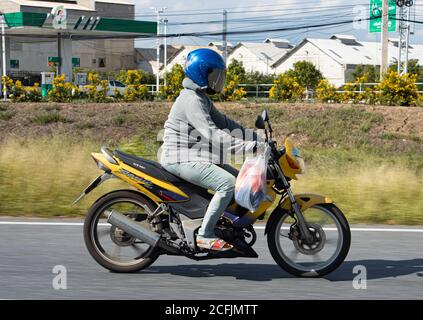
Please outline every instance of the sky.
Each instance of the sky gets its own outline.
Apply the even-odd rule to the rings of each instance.
[[[280,28],[301,25],[310,25],[335,21],[365,18],[369,16],[369,0],[309,0],[305,1],[291,0],[279,0],[269,1],[247,0],[239,1],[222,0],[131,0],[136,6],[136,19],[153,21],[157,20],[152,7],[160,8],[166,7],[163,17],[169,20],[168,33],[222,31],[222,9],[228,9],[228,31],[245,30],[260,30],[272,28]],[[228,35],[228,41],[235,45],[238,41],[261,42],[267,38],[281,38],[288,39],[291,43],[296,44],[306,37],[327,38],[334,34],[347,34],[354,35],[358,40],[367,41],[380,41],[380,33],[368,33],[368,21],[365,22],[328,27],[312,30],[294,30],[244,35]],[[221,36],[207,37],[177,37],[168,39],[168,44],[178,44],[201,45],[206,44],[211,41],[221,41]],[[417,24],[411,28],[415,32],[410,37],[410,43],[423,43],[423,24]],[[415,20],[423,21],[423,0],[415,0]],[[137,40],[137,47],[154,47],[156,43],[154,40]],[[176,25],[182,22],[203,22],[202,24],[186,25]],[[398,38],[398,32],[392,32],[389,37]],[[206,21],[215,21],[215,23],[203,23]],[[414,13],[410,19],[414,19]]]

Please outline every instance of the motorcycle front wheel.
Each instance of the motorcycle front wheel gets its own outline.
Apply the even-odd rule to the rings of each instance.
[[[321,277],[333,271],[340,266],[346,257],[350,248],[351,236],[348,222],[339,208],[333,204],[319,204],[311,207],[304,212],[304,218],[313,237],[313,242],[307,243],[301,239],[300,232],[295,220],[287,211],[281,210],[280,213],[270,219],[267,234],[267,240],[270,252],[277,264],[286,271],[298,277]]]

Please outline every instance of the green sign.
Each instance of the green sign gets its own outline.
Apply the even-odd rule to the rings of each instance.
[[[381,32],[382,22],[382,0],[370,0],[369,31],[371,33],[377,32]],[[396,0],[389,0],[389,6],[388,15],[389,13],[388,30],[390,32],[396,32],[396,9],[397,5],[396,4]]]
[[[19,60],[10,60],[10,68],[13,69],[19,69]]]
[[[80,58],[73,57],[72,60],[72,65],[75,69],[75,67],[80,67]]]
[[[60,58],[58,57],[48,57],[48,62],[51,63],[60,63]]]

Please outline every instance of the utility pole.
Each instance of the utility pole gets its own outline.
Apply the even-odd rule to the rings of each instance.
[[[159,8],[151,7],[150,9],[154,10],[157,15],[157,29],[156,58],[157,67],[156,74],[156,92],[158,95],[159,91],[160,79],[159,73],[160,69],[160,49],[161,41],[159,36],[160,34],[160,14],[164,12],[166,9],[166,7]]]
[[[57,63],[56,73],[57,71],[57,76],[60,76],[61,74],[62,68],[61,62],[62,64],[62,45],[61,34],[60,31],[57,35],[57,45],[58,43],[57,52],[59,60],[58,65]]]
[[[166,38],[167,32],[167,26],[168,20],[166,17],[164,20],[164,84],[166,87],[167,83],[167,79],[166,75],[167,69],[167,36]]]
[[[1,26],[2,48],[2,75],[4,76],[8,75],[5,73],[7,72],[6,67],[6,50],[5,31],[5,18],[3,13],[2,16]],[[3,101],[7,101],[7,87],[6,82],[4,82],[3,87]]]
[[[400,74],[408,73],[408,50],[409,46],[410,24],[410,15],[411,9],[409,8],[413,5],[413,1],[407,0],[402,2],[397,0],[397,4],[399,7],[399,32],[398,55],[398,67],[397,72]]]
[[[223,10],[223,26],[222,41],[223,59],[226,65],[227,57],[227,10]]]
[[[389,0],[382,0],[382,17],[381,40],[381,62],[380,75],[380,79],[381,81],[388,68],[388,39],[389,35],[388,31],[389,17]]]

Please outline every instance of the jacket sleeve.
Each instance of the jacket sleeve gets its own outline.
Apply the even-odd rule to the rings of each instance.
[[[242,126],[237,125],[235,122],[225,117],[225,121],[230,121],[230,126],[222,129],[213,120],[210,113],[212,106],[213,105],[204,103],[201,100],[191,96],[186,105],[185,110],[187,118],[192,127],[196,129],[200,135],[206,139],[218,150],[223,147],[226,147],[228,151],[233,153],[248,152],[253,152],[257,144],[257,140],[248,141],[235,137],[230,134],[230,127],[236,129],[243,129]]]
[[[243,126],[222,113],[213,106],[211,107],[215,110],[212,111],[213,117],[217,123],[218,127],[221,129],[228,129],[230,133],[231,132],[242,132],[245,141],[263,141],[263,139],[259,136],[257,134],[254,130],[247,128],[243,127]]]

